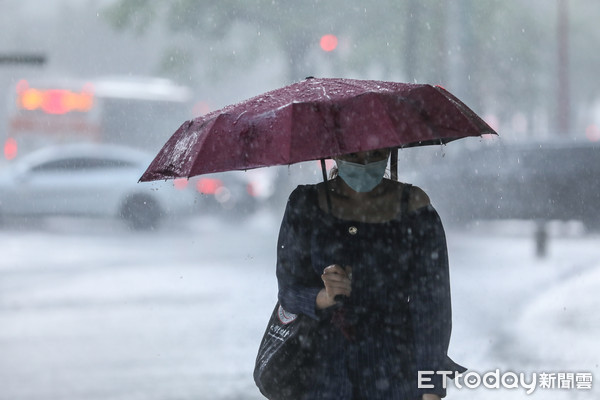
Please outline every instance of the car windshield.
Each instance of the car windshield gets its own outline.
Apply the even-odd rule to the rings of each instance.
[[[95,158],[92,157],[88,158],[72,158],[49,161],[36,165],[31,168],[31,172],[58,172],[72,170],[92,170],[116,168],[117,169],[134,166],[133,162],[124,160],[111,159]]]

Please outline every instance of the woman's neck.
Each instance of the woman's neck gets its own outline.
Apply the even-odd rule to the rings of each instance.
[[[388,192],[390,188],[387,180],[384,180],[369,192],[358,192],[349,187],[340,177],[337,177],[328,182],[330,191],[335,195],[349,200],[356,203],[371,202],[373,199],[383,195]]]
[[[332,211],[333,215],[339,218],[358,221],[373,222],[381,222],[393,219],[400,213],[400,204],[398,194],[399,187],[397,182],[392,181],[385,179],[374,189],[369,192],[362,193],[354,191],[345,184],[342,179],[338,177],[328,182],[332,204]],[[326,200],[324,191],[320,199],[321,208],[326,210]]]

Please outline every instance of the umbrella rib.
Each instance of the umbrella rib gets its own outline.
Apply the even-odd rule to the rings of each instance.
[[[194,143],[193,149],[199,149],[196,151],[194,151],[193,162],[190,163],[190,167],[186,174],[185,174],[188,179],[196,175],[193,171],[194,171],[194,166],[198,165],[198,161],[202,155],[202,151],[204,148],[204,144],[207,139],[209,135],[210,130],[214,127],[217,122],[222,119],[225,114],[219,114],[211,120],[204,123],[201,129],[202,129],[199,135],[201,139],[196,143]],[[210,128],[206,127],[210,124]],[[192,161],[192,158],[189,160]],[[204,135],[201,133],[205,133]]]
[[[459,99],[451,93],[442,87],[438,85],[432,87],[436,89],[437,93],[449,101],[453,103],[458,110],[463,114],[468,122],[472,126],[482,134],[497,134],[484,120],[465,104]]]

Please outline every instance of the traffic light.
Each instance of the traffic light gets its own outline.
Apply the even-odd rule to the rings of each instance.
[[[338,39],[335,35],[331,34],[326,34],[321,37],[320,42],[320,46],[324,51],[329,52],[335,50],[338,44]]]

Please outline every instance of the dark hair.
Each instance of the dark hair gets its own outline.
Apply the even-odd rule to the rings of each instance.
[[[338,170],[337,166],[333,166],[335,167],[332,167],[329,173],[329,178],[330,180],[336,178],[338,175]]]

